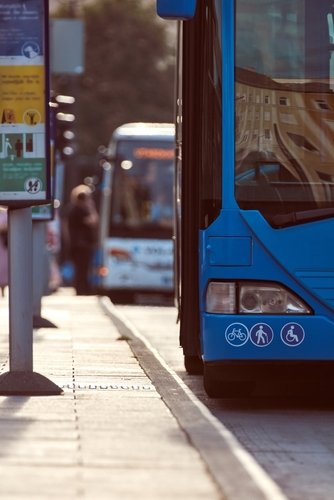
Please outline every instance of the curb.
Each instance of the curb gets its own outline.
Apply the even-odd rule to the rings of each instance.
[[[182,380],[166,363],[160,355],[149,342],[145,339],[131,322],[124,317],[108,297],[99,297],[99,303],[103,310],[111,319],[121,334],[128,338],[129,345],[143,369],[151,380],[164,402],[170,410],[187,436],[190,442],[198,451],[225,499],[266,500],[287,500],[287,498],[278,486],[233,435],[208,409],[190,390]]]

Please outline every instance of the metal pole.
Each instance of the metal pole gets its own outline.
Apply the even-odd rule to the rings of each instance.
[[[47,285],[49,273],[49,260],[46,247],[46,222],[33,220],[32,225],[32,241],[33,255],[32,259],[33,265],[33,281],[32,286],[33,294],[33,328],[56,328],[55,324],[41,316],[42,302],[42,298]]]
[[[32,280],[33,276],[32,261],[32,218],[31,207],[21,209],[10,209],[8,215],[9,269],[9,358],[10,371],[0,375],[0,395],[57,395],[62,393],[62,389],[42,375],[33,371],[33,293]]]
[[[38,221],[33,221],[32,228],[33,234],[33,317],[41,317],[41,304],[44,288],[44,283],[45,279],[44,272],[45,264],[44,266],[45,256],[45,223]]]
[[[10,338],[10,371],[32,371],[33,367],[32,338],[33,327],[32,320],[33,297],[32,290],[32,221],[31,208],[25,208],[21,209],[10,209],[8,218],[9,220],[9,229],[8,233],[9,241],[9,316]]]

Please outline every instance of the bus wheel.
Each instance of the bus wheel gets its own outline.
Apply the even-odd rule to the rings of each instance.
[[[133,292],[126,290],[122,290],[118,291],[113,291],[108,293],[110,300],[116,304],[126,305],[127,304],[133,304],[134,302],[134,296]]]
[[[184,365],[186,370],[188,374],[193,375],[201,375],[203,372],[203,363],[201,358],[197,356],[191,355],[184,355]]]
[[[253,386],[252,382],[248,382],[239,380],[225,380],[220,376],[215,377],[211,370],[208,371],[204,366],[204,376],[203,378],[204,388],[207,394],[211,398],[237,398],[249,396],[252,391]]]

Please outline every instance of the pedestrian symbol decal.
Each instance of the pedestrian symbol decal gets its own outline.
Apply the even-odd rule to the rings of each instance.
[[[267,324],[265,323],[257,323],[251,328],[250,333],[250,339],[252,343],[258,347],[265,347],[269,345],[272,341],[274,336],[272,328]]]
[[[40,179],[35,177],[27,178],[24,184],[25,191],[26,191],[31,194],[35,194],[39,192],[41,188],[42,184],[42,183]]]
[[[225,333],[225,337],[228,343],[234,347],[238,347],[243,345],[248,341],[249,337],[249,332],[247,328],[244,324],[238,323],[233,323],[226,328]]]
[[[286,323],[288,324],[284,325],[281,331],[281,338],[284,343],[285,344],[292,347],[300,345],[304,340],[305,336],[305,333],[303,328],[300,324],[296,323]]]

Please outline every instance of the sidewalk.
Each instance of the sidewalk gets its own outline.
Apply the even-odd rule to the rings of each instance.
[[[42,315],[59,327],[34,330],[34,370],[48,378],[64,389],[62,396],[30,397],[0,397],[0,500],[25,499],[37,500],[86,498],[94,500],[105,499],[157,500],[164,499],[215,500],[222,498],[197,451],[191,446],[186,436],[133,355],[131,350],[109,318],[103,312],[95,296],[76,297],[71,289],[62,289],[56,294],[43,298]],[[0,373],[8,371],[8,303],[5,298],[0,303]]]

